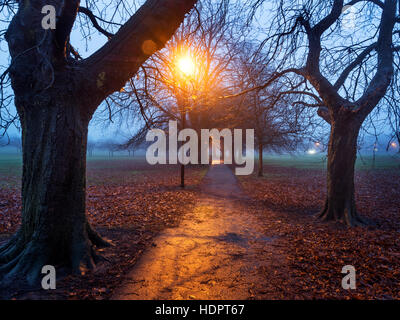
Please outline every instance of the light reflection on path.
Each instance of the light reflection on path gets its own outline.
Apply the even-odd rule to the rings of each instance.
[[[187,215],[179,227],[166,230],[154,240],[156,247],[147,250],[128,276],[128,280],[124,287],[119,290],[114,299],[246,299],[251,298],[253,285],[261,280],[256,268],[269,265],[273,256],[273,239],[264,236],[258,218],[249,212],[246,202],[248,200],[239,187],[235,177],[226,165],[212,165],[202,184],[202,191],[194,210]],[[259,251],[263,253],[263,259],[260,259]]]

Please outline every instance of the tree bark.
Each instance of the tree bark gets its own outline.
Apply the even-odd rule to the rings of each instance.
[[[45,0],[19,1],[19,8],[8,28],[6,35],[12,60],[9,70],[16,105],[22,128],[23,142],[22,221],[20,229],[9,242],[0,248],[0,278],[2,286],[20,280],[31,285],[37,285],[42,267],[49,264],[67,271],[78,273],[87,268],[92,268],[100,257],[96,255],[95,248],[109,245],[90,227],[85,214],[86,174],[86,155],[88,124],[92,115],[100,103],[111,93],[121,88],[153,52],[142,51],[142,45],[146,40],[155,42],[154,51],[162,47],[174,32],[196,1],[187,0],[149,0],[138,10],[111,40],[91,57],[80,62],[70,60],[65,51],[80,1],[57,2],[58,19],[56,31],[43,30],[41,26],[41,8],[47,4]]]
[[[34,98],[33,103],[18,107],[21,117],[23,141],[22,216],[22,226],[14,238],[0,250],[0,275],[5,275],[3,279],[4,283],[10,282],[23,275],[31,285],[37,284],[43,265],[63,266],[70,272],[79,273],[84,269],[93,267],[98,257],[95,253],[93,246],[103,246],[107,245],[90,226],[87,220],[85,212],[86,177],[86,148],[89,117],[80,112],[81,107],[74,97],[60,99],[58,94],[53,97],[49,94]]]
[[[328,150],[327,177],[327,196],[324,208],[319,216],[326,221],[341,221],[350,226],[353,226],[365,224],[365,221],[359,217],[356,209],[354,180],[357,140],[361,122],[354,120],[346,120],[342,119],[331,122],[331,127],[330,140]]]

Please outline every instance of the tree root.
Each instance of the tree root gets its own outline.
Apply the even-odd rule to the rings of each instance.
[[[16,249],[14,250],[15,256],[9,261],[7,263],[0,266],[0,276],[2,285],[7,285],[7,286],[16,282],[19,283],[24,278],[29,286],[33,286],[38,285],[38,280],[41,273],[42,267],[47,264],[47,258],[44,252],[39,245],[38,245],[33,241],[20,251],[15,244]]]
[[[11,261],[20,253],[24,246],[19,236],[19,232],[17,232],[8,242],[1,247],[0,248],[0,265],[5,264]]]
[[[318,215],[318,218],[324,221],[336,221],[341,222],[350,227],[361,226],[365,226],[371,224],[367,220],[361,217],[357,212],[355,204],[350,201],[347,203],[344,210],[338,210],[335,206],[331,205],[328,199],[325,202],[324,207]]]
[[[86,229],[89,239],[93,245],[94,245],[98,248],[103,248],[113,246],[112,242],[103,238],[93,229],[89,223],[87,223]]]
[[[58,270],[66,271],[66,273],[82,274],[95,268],[96,264],[102,261],[109,261],[96,253],[96,248],[101,248],[113,245],[109,241],[102,239],[100,235],[87,223],[83,228],[84,231],[71,236],[70,241],[67,241],[63,247],[54,244],[54,242],[48,239],[44,240],[33,235],[29,242],[24,242],[21,229],[7,243],[0,248],[0,282],[2,286],[15,286],[17,282],[21,287],[35,287],[40,285],[40,280],[42,277],[41,271],[44,265],[53,265]]]

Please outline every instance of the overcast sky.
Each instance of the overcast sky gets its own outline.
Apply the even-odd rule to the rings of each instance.
[[[77,26],[74,27],[71,38],[71,42],[73,45],[84,58],[89,56],[103,45],[107,41],[106,37],[96,32],[89,38],[91,39],[84,40]],[[105,127],[101,125],[96,125],[92,122],[89,128],[89,139],[95,140],[104,139],[115,139],[120,140],[128,138],[130,133],[134,133],[134,128],[125,128],[127,127],[120,128],[112,123]],[[9,65],[9,55],[6,41],[1,41],[0,64],[3,66],[2,71]],[[268,15],[269,11],[267,5],[263,11],[259,13],[257,19],[261,26],[264,22],[269,20]],[[9,135],[19,134],[15,128],[11,128],[9,131]],[[97,114],[100,110],[100,107],[97,112]],[[94,117],[96,117],[96,113]]]

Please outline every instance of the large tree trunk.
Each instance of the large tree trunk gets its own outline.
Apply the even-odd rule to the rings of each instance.
[[[81,62],[70,58],[69,47],[69,38],[80,4],[80,0],[53,1],[57,12],[56,30],[43,30],[41,23],[42,19],[41,8],[48,3],[44,0],[18,1],[18,10],[9,26],[6,35],[12,62],[8,70],[15,96],[15,103],[22,126],[23,140],[22,223],[18,232],[7,244],[0,248],[0,284],[7,284],[18,277],[32,285],[37,283],[42,267],[47,264],[77,272],[84,268],[92,268],[97,257],[93,247],[108,245],[89,225],[85,215],[85,182],[87,133],[89,120],[99,104],[110,94],[119,90],[137,71],[140,66],[151,54],[165,45],[196,1],[192,0],[148,0],[100,50]],[[144,50],[144,43],[149,43],[152,50]]]
[[[327,179],[327,196],[324,208],[320,214],[321,219],[328,221],[341,221],[350,226],[364,224],[364,222],[359,216],[356,209],[355,198],[354,178],[357,140],[361,122],[354,121],[340,120],[332,123],[331,128],[330,140],[328,150]]]
[[[97,258],[93,246],[102,246],[107,245],[90,226],[86,218],[85,209],[86,175],[86,149],[88,125],[89,119],[79,111],[81,107],[76,102],[59,97],[55,98],[45,97],[28,106],[24,106],[21,120],[23,132],[22,224],[20,229],[11,241],[0,250],[0,275],[4,276],[3,281],[8,282],[18,277],[25,277],[30,284],[35,284],[44,265],[63,266],[76,273],[80,272],[82,268],[90,268],[94,266],[93,260]]]

